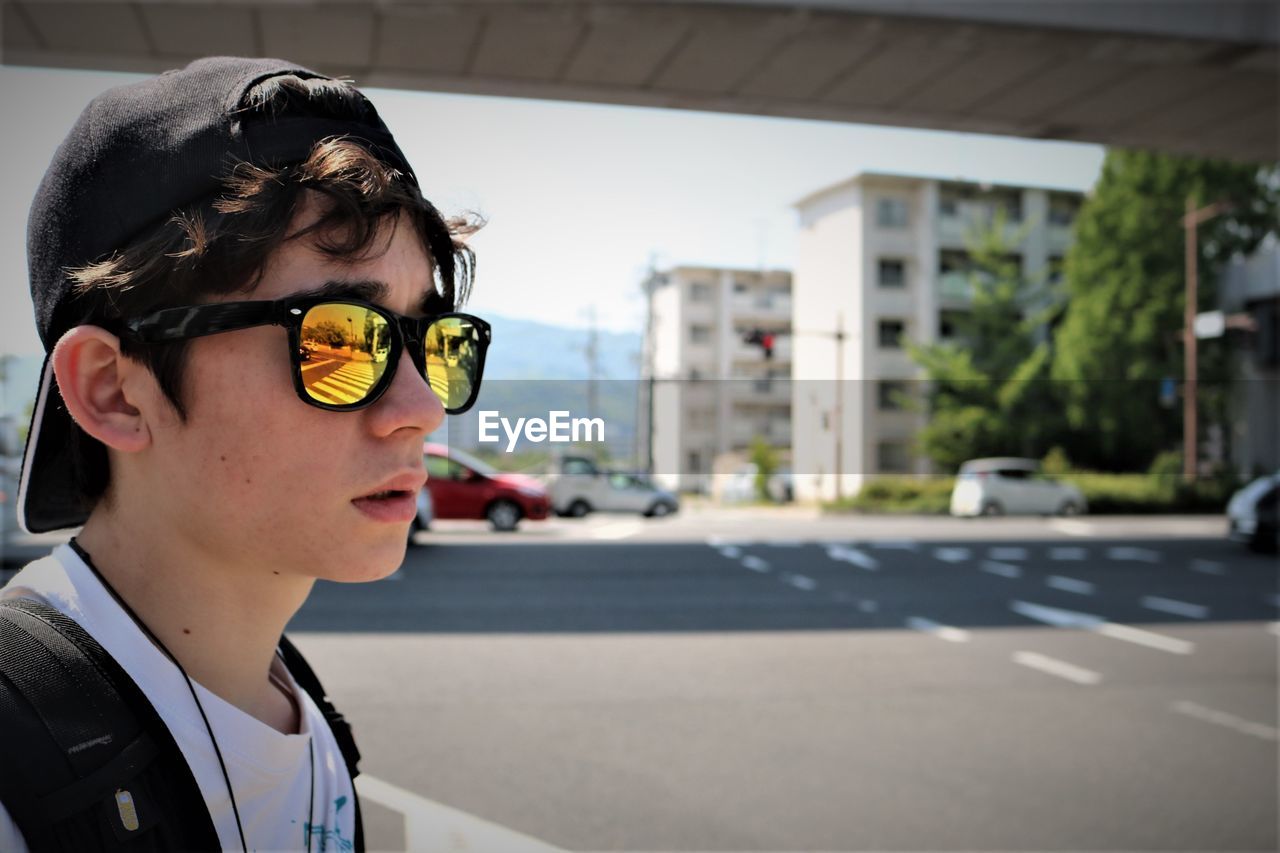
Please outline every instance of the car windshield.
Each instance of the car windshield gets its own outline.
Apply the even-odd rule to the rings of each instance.
[[[459,449],[450,447],[447,451],[449,457],[453,460],[488,478],[494,478],[502,473],[487,463],[472,455]]]

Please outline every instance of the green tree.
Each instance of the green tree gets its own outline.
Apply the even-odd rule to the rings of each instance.
[[[779,465],[778,452],[762,437],[757,435],[753,438],[750,451],[750,461],[756,465],[756,472],[753,485],[758,499],[765,501],[770,500],[768,485],[769,480],[777,471]]]
[[[1161,407],[1158,397],[1161,379],[1183,379],[1184,235],[1181,221],[1189,194],[1198,206],[1220,201],[1230,201],[1233,210],[1199,226],[1199,311],[1216,306],[1217,268],[1237,252],[1250,252],[1277,222],[1277,168],[1136,151],[1110,150],[1097,186],[1082,208],[1075,227],[1075,240],[1064,261],[1068,304],[1055,336],[1051,370],[1069,430],[1063,438],[1072,460],[1087,467],[1109,470],[1144,470],[1160,451],[1176,446],[1182,434],[1181,406]],[[1222,346],[1202,341],[1200,405],[1209,417],[1222,417],[1225,401],[1226,358]]]
[[[969,310],[956,315],[953,338],[925,346],[908,344],[908,353],[924,370],[928,383],[929,421],[917,438],[921,450],[942,468],[954,470],[964,460],[980,456],[1018,454],[1037,456],[1045,451],[1058,423],[1050,415],[1048,372],[1050,354],[1043,331],[1057,309],[1056,297],[1045,281],[1026,281],[1016,257],[1010,254],[1003,214],[996,216],[990,227],[971,234],[968,242],[972,268],[967,277],[971,296]]]

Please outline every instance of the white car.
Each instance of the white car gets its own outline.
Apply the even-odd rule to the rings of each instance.
[[[679,499],[669,491],[655,487],[644,476],[624,472],[599,470],[591,460],[585,457],[565,456],[559,462],[559,470],[548,478],[548,490],[553,510],[562,516],[581,517],[593,512],[635,512],[650,517],[661,517],[679,511]]]
[[[1227,516],[1229,524],[1228,538],[1247,543],[1252,550],[1266,552],[1275,551],[1280,543],[1280,470],[1273,474],[1256,479],[1236,492],[1231,498],[1227,507]]]
[[[1088,511],[1084,495],[1075,486],[1043,476],[1040,472],[1038,462],[1033,459],[1007,457],[970,460],[962,465],[951,496],[950,513],[955,516],[995,516],[1009,514],[1075,515]]]

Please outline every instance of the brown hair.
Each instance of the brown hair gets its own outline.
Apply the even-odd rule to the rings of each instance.
[[[258,285],[270,255],[285,242],[305,238],[333,259],[355,261],[386,251],[374,242],[385,226],[408,215],[432,261],[436,288],[443,300],[457,309],[467,299],[474,278],[475,256],[463,241],[484,224],[476,215],[445,219],[410,178],[384,163],[361,143],[343,136],[319,141],[304,162],[277,167],[232,163],[221,196],[186,207],[104,260],[70,271],[81,322],[118,329],[120,322],[163,308],[207,302],[211,297],[251,291]],[[262,82],[247,94],[241,112],[277,115],[299,114],[363,120],[374,110],[359,92],[341,81],[281,76]],[[188,343],[140,344],[121,339],[122,353],[150,369],[181,420],[186,418],[182,385]],[[101,443],[76,428],[69,447],[83,492],[92,503],[105,494],[111,478],[106,450]],[[321,198],[321,218],[304,229],[290,233],[288,228],[309,194]]]

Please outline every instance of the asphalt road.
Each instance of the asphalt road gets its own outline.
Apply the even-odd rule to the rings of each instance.
[[[645,851],[776,850],[1277,850],[1277,564],[1220,538],[1220,519],[950,520],[825,519],[805,514],[751,511],[694,514],[653,523],[617,517],[555,522],[499,537],[473,525],[436,525],[391,579],[364,586],[320,585],[290,629],[357,731],[370,786],[364,797],[372,849]]]

